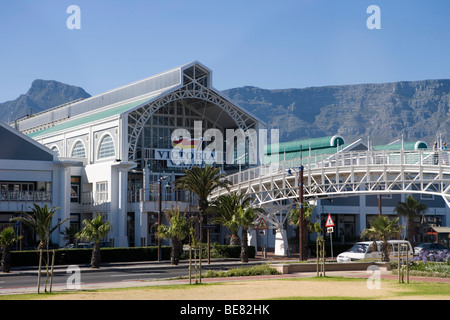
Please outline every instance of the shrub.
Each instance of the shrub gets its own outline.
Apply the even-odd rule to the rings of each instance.
[[[258,265],[250,267],[233,268],[226,271],[220,271],[208,270],[204,275],[204,277],[214,278],[215,277],[231,277],[246,276],[269,275],[275,275],[280,273],[275,269],[266,264],[261,264],[263,265]]]
[[[157,261],[157,246],[148,246],[150,247],[112,248],[101,248],[101,261],[105,263],[112,262],[125,262],[148,261]],[[90,262],[92,252],[92,248],[79,248],[75,249],[56,249],[55,265],[76,264],[86,264]],[[11,251],[12,266],[37,266],[39,262],[39,251],[35,250],[29,250],[25,251]],[[239,258],[241,246],[235,246],[212,244],[211,249],[211,258]],[[162,260],[169,260],[171,248],[170,246],[162,246]],[[249,258],[255,258],[255,251],[253,245],[249,249]],[[207,258],[207,250],[203,247],[203,258]],[[184,260],[189,258],[188,252],[183,255]],[[1,259],[1,251],[0,254]]]
[[[435,251],[421,250],[418,256],[415,256],[412,261],[409,262],[409,266],[410,274],[415,275],[423,276],[450,277],[450,254],[447,250],[439,251]],[[397,262],[392,262],[391,265],[392,269],[398,269]]]
[[[433,262],[449,262],[450,260],[450,253],[448,250],[436,251],[430,250],[432,251],[425,250],[421,250],[418,255],[413,258],[414,261]]]
[[[146,261],[153,261],[157,260],[157,247],[153,246],[149,247],[119,248],[101,248],[101,256],[102,262],[123,262]],[[92,249],[81,248],[79,249],[57,249],[55,252],[55,265],[74,264],[86,264],[90,262],[92,253]],[[39,262],[39,251],[35,250],[29,250],[25,251],[15,251],[11,252],[13,266],[37,266]],[[171,247],[167,246],[162,246],[162,260],[166,260],[170,259],[170,253]]]

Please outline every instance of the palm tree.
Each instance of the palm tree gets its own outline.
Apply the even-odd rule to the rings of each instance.
[[[94,242],[91,260],[91,268],[99,268],[101,261],[100,245],[100,241],[105,238],[108,233],[113,230],[111,224],[107,221],[103,221],[102,215],[98,215],[91,220],[87,219],[84,220],[83,223],[85,225],[83,229],[78,232],[76,236],[79,239],[83,239],[86,241],[92,241]]]
[[[199,242],[203,243],[203,233],[202,227],[205,222],[204,220],[207,209],[209,205],[208,198],[215,189],[222,187],[228,189],[229,181],[224,180],[225,174],[220,173],[220,167],[215,168],[209,164],[204,167],[193,167],[189,170],[185,170],[185,176],[175,181],[175,189],[181,188],[192,191],[194,193],[198,196],[198,205],[200,229]]]
[[[409,195],[404,202],[398,202],[397,206],[394,210],[399,216],[403,216],[407,218],[408,222],[408,239],[414,247],[415,243],[414,238],[414,218],[423,214],[428,210],[428,207],[417,200],[411,195]]]
[[[171,239],[172,243],[171,254],[171,265],[178,265],[179,260],[181,255],[183,246],[182,241],[189,235],[190,229],[189,221],[186,217],[186,210],[183,215],[178,207],[174,209],[168,209],[164,211],[165,214],[171,226],[163,225],[158,225],[158,237],[165,239]]]
[[[364,230],[360,237],[367,237],[373,240],[380,240],[383,242],[381,250],[382,254],[382,261],[389,262],[389,249],[388,240],[392,237],[399,237],[401,232],[401,228],[397,225],[399,218],[391,220],[386,216],[377,216],[370,221],[370,228]]]
[[[251,198],[246,197],[242,194],[233,193],[219,196],[217,200],[213,202],[211,206],[207,210],[208,213],[214,213],[217,215],[211,219],[211,223],[217,223],[222,225],[230,230],[232,234],[230,240],[230,245],[240,245],[241,243],[238,233],[240,226],[238,221],[235,217],[238,211],[241,206],[247,206]]]
[[[21,239],[23,237],[21,236],[17,237],[16,235],[13,227],[5,227],[0,233],[0,245],[3,249],[1,262],[2,272],[7,273],[10,271],[11,265],[11,261],[10,246],[15,242]]]
[[[50,237],[52,233],[56,230],[64,223],[68,220],[70,220],[70,218],[65,219],[59,222],[52,227],[52,221],[55,214],[60,208],[53,207],[49,208],[46,204],[42,208],[37,204],[33,203],[33,207],[31,209],[33,214],[23,212],[21,216],[13,218],[9,221],[19,221],[27,225],[32,229],[33,229],[39,238],[40,242],[38,246],[38,250],[46,250],[47,254],[46,260],[44,257],[46,269],[45,291],[47,291],[47,284],[49,277],[49,269],[50,255],[49,250]]]
[[[241,262],[248,263],[248,228],[252,226],[257,216],[256,211],[262,211],[262,209],[256,209],[250,206],[246,207],[240,205],[234,218],[238,221],[241,228]]]
[[[65,219],[59,222],[51,228],[53,217],[59,208],[52,207],[50,208],[46,205],[43,207],[41,207],[37,204],[33,204],[32,214],[24,212],[21,216],[13,218],[9,221],[18,221],[22,222],[27,225],[35,231],[40,240],[38,247],[38,249],[48,249],[51,234],[61,226],[65,222],[71,218]]]
[[[307,252],[307,250],[308,230],[313,231],[311,230],[315,230],[318,228],[315,229],[314,224],[311,223],[311,221],[312,213],[315,208],[315,206],[311,206],[306,202],[304,202],[303,206],[304,210],[303,215],[303,219],[305,223],[303,223],[302,237],[302,241],[303,247],[304,248],[303,252]],[[297,207],[290,210],[288,219],[290,224],[296,226],[298,232],[299,222],[299,208]],[[301,252],[302,250],[298,251]]]
[[[67,227],[64,229],[63,236],[64,234],[64,239],[68,241],[67,245],[73,243],[76,237],[77,232],[77,227],[73,225],[69,226],[71,227]]]

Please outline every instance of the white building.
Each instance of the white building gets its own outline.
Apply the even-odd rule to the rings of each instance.
[[[0,228],[10,224],[9,220],[23,212],[30,212],[34,202],[40,206],[56,207],[60,208],[54,218],[60,220],[70,216],[70,171],[77,167],[81,168],[81,163],[77,161],[70,161],[58,158],[56,153],[7,125],[0,122],[0,143],[2,147],[0,151]],[[24,237],[21,243],[30,244],[35,240],[33,232],[29,229],[23,226],[22,232]],[[55,232],[51,241],[60,243],[59,235]],[[16,222],[16,227],[21,228],[20,224]]]
[[[172,132],[176,129],[185,128],[194,138],[199,125],[203,131],[215,128],[225,136],[226,129],[258,130],[264,128],[264,124],[231,102],[212,87],[210,70],[197,61],[81,101],[75,101],[17,121],[13,125],[17,129],[58,154],[60,163],[82,163],[78,166],[72,165],[63,168],[65,181],[70,180],[70,191],[63,187],[63,178],[57,181],[63,190],[64,205],[60,215],[73,218],[71,223],[80,228],[83,220],[101,213],[112,224],[113,230],[108,239],[114,246],[135,246],[155,244],[155,224],[159,210],[178,205],[183,209],[189,206],[190,210],[196,210],[196,206],[190,204],[188,193],[179,190],[175,192],[172,187],[174,181],[187,166],[175,165],[167,154],[173,147]],[[213,230],[213,240],[219,241],[220,226]],[[221,164],[224,170],[237,167],[233,165]],[[61,236],[58,243],[62,246],[66,243]],[[158,183],[161,183],[162,195],[158,193]],[[62,201],[54,203],[61,206]]]

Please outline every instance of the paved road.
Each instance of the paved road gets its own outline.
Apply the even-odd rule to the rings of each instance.
[[[189,274],[189,265],[185,262],[181,263],[177,266],[172,266],[167,262],[144,262],[140,263],[128,263],[106,264],[102,265],[100,269],[93,269],[88,266],[55,266],[52,285],[53,291],[67,290],[79,283],[82,289],[101,288],[110,287],[131,286],[150,281],[157,281],[182,277],[187,277]],[[38,273],[37,268],[17,268],[11,270],[10,274],[0,274],[0,294],[31,293],[37,292]],[[238,267],[243,265],[239,260],[229,260],[225,261],[212,261],[210,265],[202,262],[202,270],[213,269],[220,269],[224,270],[234,267]],[[44,290],[45,273],[41,275],[41,291]],[[261,263],[263,261],[256,261],[244,265],[248,266]],[[192,277],[194,278],[195,271],[193,268]],[[78,273],[79,277],[75,277]]]

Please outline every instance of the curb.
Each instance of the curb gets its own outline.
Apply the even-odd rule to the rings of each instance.
[[[78,266],[82,272],[105,272],[113,270],[136,269],[155,269],[160,268],[183,269],[189,268],[189,262],[184,261],[177,265],[171,265],[169,260],[166,261],[156,262],[154,261],[132,262],[105,263],[100,265],[100,268],[91,268],[90,264],[72,265],[58,265],[54,266],[53,273],[67,273],[68,268],[72,266]],[[206,264],[208,263],[202,260],[202,269],[208,270],[209,269],[225,268],[247,266],[251,266],[271,262],[269,261],[250,261],[247,263],[243,263],[238,259],[221,259],[217,260],[211,260],[211,264]],[[38,274],[38,266],[30,266],[28,267],[15,267],[8,273],[0,273],[0,277],[4,276],[8,277],[13,276],[17,276],[27,274]],[[45,272],[45,266],[43,266],[40,272]],[[194,268],[194,263],[192,265]]]

